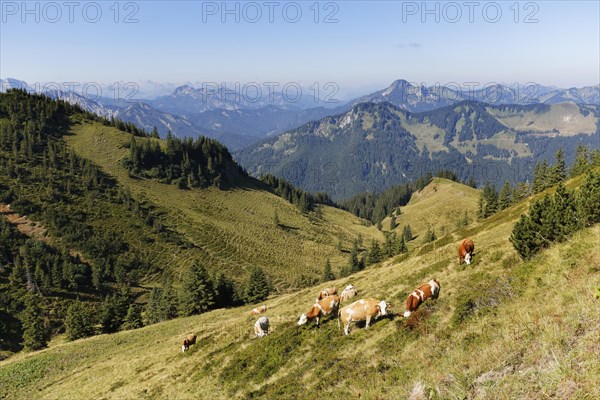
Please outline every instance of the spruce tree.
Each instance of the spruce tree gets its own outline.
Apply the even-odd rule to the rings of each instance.
[[[349,258],[348,266],[349,268],[351,273],[353,273],[357,272],[361,270],[361,266],[358,257],[358,244],[356,240],[355,239]]]
[[[505,181],[499,196],[498,203],[499,210],[501,210],[505,209],[509,207],[512,201],[512,192],[511,187],[508,181]]]
[[[389,228],[390,231],[394,231],[397,226],[396,221],[396,216],[394,215],[392,215],[390,219],[390,223]]]
[[[403,227],[403,237],[405,242],[408,242],[412,240],[413,238],[412,230],[409,224]]]
[[[482,192],[481,194],[478,201],[478,205],[477,218],[480,220],[484,219],[486,216],[486,214],[485,201],[484,196]]]
[[[371,264],[375,264],[381,261],[382,261],[383,257],[379,243],[377,240],[373,239],[371,242],[371,245],[368,254],[368,263]]]
[[[577,196],[577,202],[578,218],[582,226],[590,226],[597,223],[600,223],[600,172],[595,172],[593,171],[588,173],[584,182],[581,187]]]
[[[263,270],[259,267],[254,267],[251,271],[248,280],[244,289],[243,299],[246,304],[250,304],[259,302],[265,300],[268,296],[270,292],[270,286],[266,276]]]
[[[549,176],[549,180],[548,184],[551,186],[563,182],[566,178],[567,169],[566,167],[566,163],[564,159],[564,151],[560,147],[555,156],[555,162],[554,166],[550,170]]]
[[[94,321],[93,316],[88,307],[78,300],[69,305],[67,312],[65,323],[67,335],[70,340],[75,340],[81,338],[92,336],[94,333]]]
[[[332,270],[332,269],[329,258],[328,260],[327,258],[324,268],[322,277],[322,281],[325,282],[333,280],[337,279],[336,278]]]
[[[187,271],[183,279],[179,296],[179,315],[184,316],[188,316],[203,313],[211,309],[214,304],[214,289],[208,274],[203,265],[198,262],[194,262]]]
[[[26,351],[32,351],[39,350],[46,347],[49,336],[42,309],[39,304],[44,300],[41,296],[32,293],[28,293],[25,299],[25,308],[20,316],[23,332],[23,346]]]
[[[141,328],[143,325],[142,317],[140,308],[137,304],[133,303],[129,305],[129,306],[123,327],[123,329],[128,330]]]
[[[580,175],[586,172],[590,165],[589,155],[589,151],[587,147],[583,144],[579,144],[576,149],[575,160],[571,167],[570,172],[570,176],[573,177]]]
[[[127,300],[119,295],[113,294],[111,295],[107,295],[102,305],[100,316],[102,327],[102,331],[105,333],[110,333],[117,332],[121,326],[126,316],[127,308]]]
[[[226,277],[224,273],[220,272],[215,276],[213,285],[215,292],[215,307],[230,307],[235,305],[235,287],[233,282]]]
[[[554,240],[560,242],[565,240],[578,228],[578,224],[576,202],[574,193],[566,189],[562,182],[558,186],[555,194],[553,197],[553,207],[550,211],[549,219],[550,218],[554,220],[555,228],[556,230]]]
[[[539,162],[535,164],[534,171],[534,176],[532,186],[532,190],[534,194],[540,193],[548,187],[548,168],[546,160],[542,161],[544,162]]]

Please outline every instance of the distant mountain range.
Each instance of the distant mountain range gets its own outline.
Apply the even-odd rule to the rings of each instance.
[[[512,183],[530,178],[534,163],[542,159],[551,160],[559,147],[564,147],[568,163],[572,161],[575,147],[581,142],[597,149],[600,142],[599,117],[599,106],[579,105],[573,103],[521,105],[492,105],[471,101],[464,101],[443,108],[419,113],[412,113],[387,102],[357,104],[347,112],[312,122],[273,138],[269,138],[236,153],[235,157],[251,174],[258,175],[269,173],[286,178],[294,184],[311,191],[326,191],[335,199],[343,199],[361,191],[380,191],[389,186],[418,178],[426,173],[446,169],[453,170],[462,180],[473,176],[480,184],[488,180],[499,186],[506,180]]]
[[[217,85],[195,88],[190,85],[177,86],[171,93],[145,100],[117,101],[109,97],[87,98],[77,93],[54,90],[48,91],[47,95],[74,103],[89,111],[108,118],[115,117],[138,125],[148,130],[156,128],[163,137],[170,131],[178,137],[196,137],[203,135],[217,139],[233,150],[238,150],[258,142],[264,138],[280,134],[312,121],[316,121],[325,117],[344,113],[361,103],[376,103],[389,102],[400,109],[413,112],[430,111],[465,101],[478,101],[493,104],[521,104],[536,103],[555,104],[568,101],[580,104],[600,104],[600,85],[581,88],[559,89],[542,86],[522,87],[518,89],[500,84],[473,91],[447,86],[429,86],[413,84],[405,80],[397,80],[386,88],[339,105],[325,103],[306,94],[297,101],[291,102],[280,92],[269,93],[264,87],[259,96],[257,91],[247,90],[245,94]],[[0,92],[11,88],[23,88],[31,92],[41,89],[15,79],[0,80]],[[151,95],[163,93],[173,85],[148,82],[141,93]]]
[[[535,84],[528,84],[520,86],[511,86],[500,84],[485,85],[482,89],[473,84],[474,89],[435,85],[434,86],[414,85],[404,80],[397,80],[385,89],[358,98],[349,103],[353,105],[366,102],[388,102],[402,109],[414,112],[427,111],[440,108],[463,101],[477,101],[495,105],[500,104],[519,104],[524,105],[541,103],[548,104],[556,104],[568,101],[580,104],[600,104],[600,85],[579,88],[563,89],[558,89]]]

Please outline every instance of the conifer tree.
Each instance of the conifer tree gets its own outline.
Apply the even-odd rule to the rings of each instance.
[[[256,303],[265,300],[268,296],[270,292],[270,285],[264,272],[261,268],[257,267],[252,268],[252,269],[243,294],[244,302],[248,304]]]
[[[216,307],[230,307],[234,305],[236,301],[235,297],[235,287],[233,282],[226,277],[224,273],[221,272],[216,275],[213,284],[215,292],[215,303]]]
[[[361,267],[360,262],[358,258],[358,243],[355,239],[349,258],[348,266],[351,273],[353,273],[357,272],[361,270]]]
[[[589,154],[589,150],[584,144],[579,144],[576,149],[575,161],[571,167],[570,172],[570,176],[573,177],[580,175],[586,172],[590,165]]]
[[[397,227],[396,220],[396,216],[394,215],[392,215],[390,219],[390,221],[389,230],[392,231]]]
[[[329,258],[328,260],[327,258],[324,268],[322,277],[322,281],[325,282],[333,280],[337,279],[336,278],[332,270],[332,269]]]
[[[123,328],[124,329],[128,330],[141,328],[143,325],[142,317],[140,308],[137,304],[133,303],[129,305]]]
[[[505,181],[505,182],[501,190],[498,201],[498,206],[499,210],[503,210],[509,207],[512,201],[512,195],[511,190],[512,192],[510,185],[508,181]]]
[[[67,312],[65,323],[67,335],[70,340],[75,340],[81,338],[92,336],[94,333],[94,323],[93,316],[88,307],[78,300],[69,305]]]
[[[382,261],[383,256],[381,250],[378,240],[372,239],[371,244],[368,254],[368,263],[370,264],[374,264],[379,262]]]
[[[578,218],[582,226],[590,226],[597,223],[600,223],[600,172],[589,172],[577,195],[577,200]]]
[[[412,230],[411,229],[410,225],[406,225],[403,229],[403,237],[405,242],[408,242],[412,240],[413,238]]]
[[[555,162],[554,166],[550,169],[549,174],[548,185],[550,186],[555,185],[562,182],[566,179],[567,170],[566,165],[564,158],[564,151],[560,147],[555,156]]]
[[[184,316],[188,316],[203,313],[211,309],[214,304],[214,289],[208,274],[203,265],[198,262],[194,262],[187,271],[183,279],[179,296],[179,315]]]
[[[544,162],[539,162],[535,164],[534,171],[534,176],[532,186],[532,190],[534,194],[540,193],[548,187],[547,178],[548,180],[548,169],[546,160],[542,161]]]
[[[567,190],[561,182],[558,186],[555,194],[553,197],[553,206],[549,211],[549,216],[548,217],[554,221],[555,231],[553,240],[558,241],[563,241],[573,233],[578,227],[578,222],[575,196],[572,191]]]
[[[42,297],[32,293],[28,293],[25,299],[25,308],[20,316],[23,332],[23,345],[26,351],[32,351],[39,350],[47,346],[48,336],[48,331],[40,304],[42,301]]]

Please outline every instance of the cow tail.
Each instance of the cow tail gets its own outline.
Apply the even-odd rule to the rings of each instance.
[[[337,320],[338,326],[338,330],[341,330],[341,322],[340,324],[341,316],[341,310],[338,310],[338,316]]]

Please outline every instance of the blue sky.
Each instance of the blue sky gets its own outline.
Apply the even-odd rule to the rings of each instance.
[[[471,82],[537,83],[565,87],[597,84],[600,80],[600,8],[599,1],[475,2],[471,22],[466,2],[430,2],[425,5],[433,13],[423,14],[422,1],[348,1],[326,2],[272,2],[273,22],[269,21],[269,6],[264,2],[227,2],[227,8],[240,10],[223,16],[222,2],[180,1],[140,1],[119,3],[119,15],[115,15],[114,1],[98,2],[77,1],[70,21],[69,8],[62,2],[29,2],[27,15],[20,1],[1,1],[0,78],[15,77],[30,82],[56,81],[101,82],[149,80],[168,82],[299,82],[303,84],[334,82],[346,93],[384,87],[397,78],[426,83]],[[263,16],[252,24],[258,8]],[[133,23],[125,23],[126,16],[132,14]],[[327,15],[338,22],[324,23]],[[96,3],[103,14],[96,18]],[[296,18],[298,8],[303,14]]]

